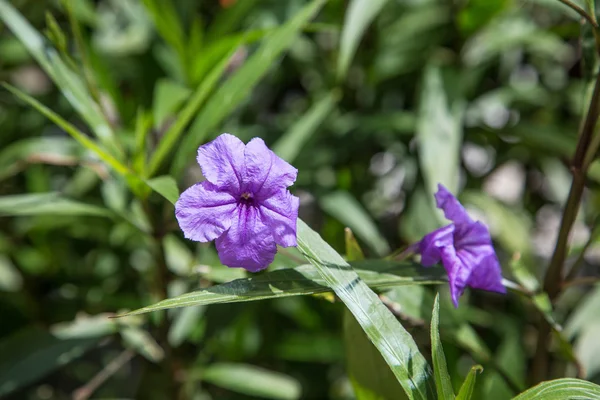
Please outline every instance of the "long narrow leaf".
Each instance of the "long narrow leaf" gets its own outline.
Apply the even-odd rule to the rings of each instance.
[[[304,265],[291,269],[282,269],[247,278],[238,279],[208,288],[188,293],[172,298],[164,300],[153,305],[130,312],[123,315],[133,315],[171,308],[211,304],[251,301],[283,297],[321,293],[331,291],[326,282],[313,265]],[[437,284],[443,282],[444,271],[440,268],[431,268],[425,269],[418,265],[407,263],[367,260],[352,264],[365,283],[374,288],[384,288],[396,286],[422,284]]]
[[[340,51],[338,59],[337,71],[338,79],[343,79],[348,71],[350,64],[362,37],[365,31],[369,25],[379,13],[388,0],[352,0],[349,5],[345,17],[343,30],[341,36]]]
[[[431,324],[431,336],[432,356],[435,380],[438,397],[439,399],[450,400],[455,398],[450,377],[448,373],[447,365],[439,333],[439,294],[437,294],[435,298],[434,303]]]
[[[380,352],[387,363],[393,371],[408,397],[412,399],[429,399],[435,397],[435,390],[430,368],[410,334],[403,327],[390,311],[360,277],[352,267],[315,232],[299,219],[298,224],[298,248],[304,255],[317,269],[327,284],[340,298],[352,313],[367,335]]]
[[[34,108],[64,130],[83,146],[92,151],[101,159],[112,167],[117,172],[123,175],[129,174],[128,168],[106,151],[99,145],[80,131],[74,126],[35,99],[16,88],[7,84],[2,84],[5,88]]]
[[[472,397],[475,385],[476,379],[477,374],[482,372],[483,368],[479,365],[474,365],[471,369],[465,380],[462,385],[456,398],[458,400],[470,400]]]
[[[232,50],[230,54],[223,58],[220,63],[215,66],[207,77],[203,80],[179,114],[176,120],[167,131],[159,143],[158,147],[150,159],[149,171],[148,176],[154,175],[178,142],[184,129],[196,114],[201,106],[215,87],[229,64],[231,55],[234,55]]]
[[[62,197],[57,193],[35,193],[31,194],[0,196],[0,216],[41,215],[41,214],[54,215],[66,215],[70,216],[81,215],[87,215],[109,217],[115,216],[110,210],[97,206],[84,203]]]
[[[300,33],[302,29],[324,4],[326,0],[314,0],[297,13],[295,17],[274,31],[266,38],[258,49],[231,78],[227,80],[206,105],[196,119],[180,147],[171,172],[175,176],[179,176],[179,172],[183,170],[200,144],[217,126],[228,115],[243,101],[247,98],[253,88],[272,67],[275,61],[294,41]]]
[[[301,117],[298,120],[273,146],[273,151],[282,158],[292,164],[295,159],[311,136],[316,132],[319,126],[331,112],[334,108],[339,98],[339,92],[334,91],[321,99],[316,103]]]
[[[52,79],[61,90],[63,94],[74,108],[89,125],[93,131],[103,143],[113,149],[116,143],[112,129],[104,117],[99,107],[93,100],[80,77],[66,66],[56,50],[49,45],[45,40],[11,4],[5,0],[0,0],[0,18],[11,30],[23,44],[44,70]]]
[[[582,380],[570,378],[563,378],[550,381],[544,382],[528,390],[513,398],[513,400],[553,400],[576,399],[600,399],[600,386],[590,382]]]

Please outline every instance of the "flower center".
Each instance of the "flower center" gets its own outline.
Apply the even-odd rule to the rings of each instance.
[[[249,192],[245,192],[241,194],[240,199],[240,203],[242,204],[249,205],[253,205],[254,203],[254,201],[253,194]]]

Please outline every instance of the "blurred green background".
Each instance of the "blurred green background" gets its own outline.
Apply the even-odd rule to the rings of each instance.
[[[140,176],[173,175],[181,191],[202,178],[194,157],[198,145],[228,131],[246,141],[257,135],[300,171],[292,192],[301,198],[300,216],[340,253],[345,253],[344,228],[350,226],[368,258],[383,257],[415,241],[445,221],[435,209],[432,195],[439,181],[457,193],[472,214],[489,225],[506,277],[535,287],[551,256],[570,181],[568,162],[572,156],[597,61],[592,34],[558,0],[329,0],[311,20],[304,0],[76,0],[70,1],[6,0],[23,15],[23,21],[0,8],[0,78],[29,95],[102,144]],[[66,131],[5,89],[0,89],[0,399],[108,398],[173,399],[310,399],[401,398],[385,366],[349,320],[344,323],[343,305],[330,296],[307,296],[170,310],[167,321],[161,313],[121,319],[108,319],[115,313],[142,307],[166,297],[246,276],[246,272],[220,266],[213,245],[185,241],[174,219],[173,206],[110,169],[97,155],[76,142]],[[454,311],[445,286],[402,286],[382,293],[382,298],[425,350],[434,291],[442,290],[442,338],[454,384],[459,385],[475,362],[483,365],[474,398],[507,399],[532,384],[531,365],[541,307],[513,291],[507,297],[468,291]],[[566,329],[551,345],[556,352],[547,377],[575,376],[577,360],[589,380],[600,382],[600,291],[593,286],[571,285],[558,300],[553,318]],[[592,166],[583,206],[572,235],[569,265],[577,262],[577,277],[593,278],[600,261],[600,247],[594,225],[599,209],[600,166]],[[87,105],[63,77],[77,75],[113,135],[103,136],[84,115]],[[297,251],[280,251],[271,269],[294,267],[302,262]],[[22,27],[27,20],[44,41],[27,31],[18,38],[6,21]],[[68,74],[39,62],[59,57]],[[375,389],[360,394],[360,382]]]

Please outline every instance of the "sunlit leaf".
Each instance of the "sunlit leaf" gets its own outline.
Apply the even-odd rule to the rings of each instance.
[[[464,102],[456,100],[451,104],[445,91],[440,68],[431,65],[426,68],[424,75],[424,80],[419,108],[419,118],[417,126],[417,138],[419,142],[419,159],[430,200],[433,205],[435,201],[433,195],[437,192],[438,184],[442,184],[452,192],[457,193],[460,161],[460,150],[463,134],[462,129],[464,109]],[[443,218],[441,212],[437,213]]]
[[[179,192],[176,181],[173,177],[169,176],[162,176],[145,181],[151,188],[173,204],[178,200],[179,196]]]
[[[299,219],[298,224],[298,248],[303,253],[307,260],[313,264],[326,282],[327,286],[331,288],[350,310],[369,338],[377,348],[394,373],[410,399],[427,399],[433,397],[435,390],[430,368],[425,359],[419,351],[416,344],[411,336],[403,327],[391,312],[380,300],[347,262],[338,254],[315,232]]]
[[[302,265],[292,269],[281,269],[246,278],[242,278],[161,301],[153,305],[130,312],[123,315],[134,315],[163,309],[208,304],[250,301],[273,298],[321,293],[331,291],[315,267],[311,265]],[[431,268],[425,269],[415,264],[370,260],[352,263],[358,274],[368,285],[374,288],[386,288],[405,285],[438,284],[444,282],[444,271],[440,268]]]

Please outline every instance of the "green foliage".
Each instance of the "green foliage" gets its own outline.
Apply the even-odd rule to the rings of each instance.
[[[433,367],[436,387],[438,398],[443,399],[454,399],[455,397],[450,377],[447,368],[446,360],[441,342],[439,331],[439,294],[435,296],[431,325],[431,339],[432,353]]]
[[[87,0],[48,2],[0,0],[0,83],[0,193],[0,398],[69,398],[288,399],[307,398],[343,400],[422,398],[459,399],[600,398],[598,257],[599,165],[593,150],[583,158],[584,171],[571,168],[583,120],[598,113],[593,91],[598,67],[598,31],[594,0],[516,2],[509,0],[429,1],[338,0],[234,1]],[[269,270],[254,274],[223,266],[212,243],[195,243],[183,238],[173,211],[180,192],[203,179],[195,161],[196,149],[222,132],[231,132],[245,141],[257,136],[300,171],[291,191],[301,199],[298,248],[280,248]],[[504,296],[467,288],[457,309],[451,305],[443,266],[421,267],[410,246],[431,230],[448,223],[432,199],[439,182],[450,188],[474,217],[489,226],[509,293]],[[574,219],[556,297],[542,285],[565,206]],[[574,179],[586,186],[578,213],[570,201]],[[587,148],[595,149],[600,137],[596,131]],[[433,371],[426,362],[430,349]]]

